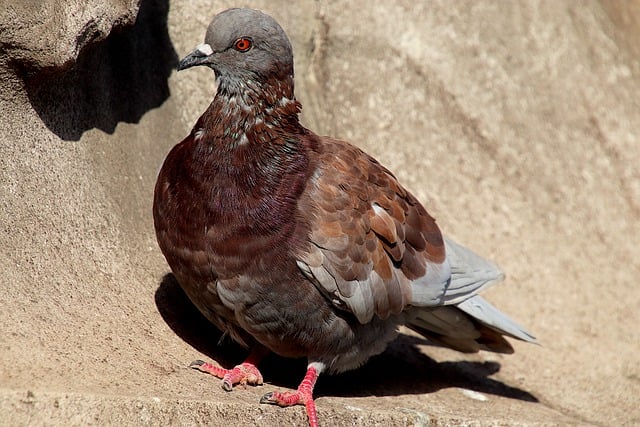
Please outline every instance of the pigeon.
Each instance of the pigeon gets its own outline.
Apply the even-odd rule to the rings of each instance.
[[[179,62],[178,71],[199,65],[213,69],[217,85],[213,101],[195,124],[190,134],[169,152],[158,175],[154,193],[153,214],[158,244],[177,280],[196,308],[225,335],[250,350],[246,361],[230,370],[198,360],[190,366],[222,379],[222,388],[230,392],[236,384],[262,385],[259,363],[270,352],[289,358],[307,358],[307,372],[296,390],[268,392],[259,402],[283,406],[304,405],[310,427],[319,425],[313,394],[314,385],[320,374],[335,374],[357,368],[382,351],[397,337],[402,324],[435,343],[463,352],[514,352],[504,336],[535,343],[536,339],[528,331],[477,294],[505,277],[497,266],[468,249],[443,236],[434,219],[388,169],[356,146],[325,136],[319,136],[299,124],[301,105],[294,96],[293,50],[285,31],[273,18],[260,11],[236,7],[217,14],[208,27],[204,42]]]

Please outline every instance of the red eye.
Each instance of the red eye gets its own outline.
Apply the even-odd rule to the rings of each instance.
[[[252,48],[253,43],[251,39],[249,38],[243,37],[235,41],[234,45],[234,49],[240,52],[245,52]]]

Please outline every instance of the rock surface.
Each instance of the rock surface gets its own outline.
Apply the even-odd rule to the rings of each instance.
[[[399,0],[392,5],[306,0],[293,7],[280,1],[249,3],[276,17],[292,38],[297,61],[297,94],[304,106],[304,123],[318,132],[350,140],[379,158],[424,202],[446,233],[494,260],[507,272],[507,281],[484,295],[535,332],[543,346],[515,343],[516,354],[505,357],[483,353],[469,356],[430,346],[409,333],[359,371],[321,379],[317,387],[319,416],[326,425],[630,425],[639,423],[640,367],[638,359],[640,293],[634,282],[640,274],[640,165],[640,8],[636,2],[419,3]],[[193,358],[214,358],[227,366],[241,360],[242,352],[232,345],[216,346],[219,335],[192,308],[173,280],[155,242],[150,210],[155,174],[166,152],[188,132],[214,92],[212,74],[205,69],[173,74],[176,59],[197,45],[212,15],[233,3],[219,1],[169,2],[160,0],[94,2],[11,2],[0,13],[0,264],[3,282],[0,304],[0,425],[173,424],[299,424],[305,421],[303,408],[283,409],[256,404],[268,387],[294,387],[305,366],[271,357],[263,369],[268,386],[225,393],[216,380],[185,368]]]

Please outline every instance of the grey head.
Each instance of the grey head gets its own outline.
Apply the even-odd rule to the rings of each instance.
[[[214,17],[206,32],[205,42],[180,61],[178,71],[197,65],[204,65],[214,69],[219,86],[242,86],[242,81],[265,82],[273,79],[280,80],[293,76],[293,56],[290,42],[282,27],[271,17],[258,10],[239,8],[234,8],[223,11]]]

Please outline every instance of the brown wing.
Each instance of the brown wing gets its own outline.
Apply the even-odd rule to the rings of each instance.
[[[370,321],[374,314],[382,318],[401,312],[408,305],[414,303],[418,293],[420,305],[437,305],[444,293],[449,274],[442,235],[434,220],[414,197],[402,187],[391,173],[374,159],[355,147],[343,142],[324,138],[316,172],[309,182],[302,208],[310,208],[314,214],[310,226],[310,248],[298,261],[299,267],[336,306],[352,312],[362,324]]]

